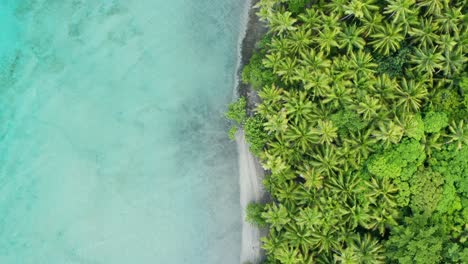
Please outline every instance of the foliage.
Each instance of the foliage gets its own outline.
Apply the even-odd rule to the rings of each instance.
[[[240,97],[237,101],[229,104],[228,106],[228,110],[225,114],[226,117],[231,120],[236,122],[239,125],[243,124],[247,116],[246,109],[246,101],[244,97]]]
[[[246,209],[246,221],[259,227],[263,227],[267,226],[265,219],[261,216],[264,211],[265,211],[265,207],[264,205],[259,203],[258,203],[253,202],[249,203]]]
[[[404,65],[409,63],[409,55],[411,51],[409,47],[405,46],[395,52],[387,56],[385,56],[378,54],[375,55],[375,60],[377,61],[378,65],[377,71],[382,74],[385,73],[389,75],[390,77],[394,78],[403,75],[404,69]]]
[[[428,112],[424,118],[424,128],[425,132],[430,133],[436,133],[440,131],[442,129],[448,126],[448,118],[446,114],[442,112]]]
[[[243,80],[256,88],[261,99],[255,110],[255,115],[245,120],[244,127],[252,152],[260,158],[263,166],[269,173],[263,182],[272,199],[260,216],[270,227],[268,236],[262,239],[269,263],[463,263],[467,258],[468,225],[468,80],[466,76],[467,46],[466,1],[400,0],[343,0],[321,1],[283,0],[260,0],[256,5],[258,17],[268,25],[269,32],[259,45],[257,53],[244,70]]]
[[[231,126],[231,127],[228,132],[228,136],[231,140],[235,140],[235,135],[236,135],[238,131],[238,127],[236,126]]]
[[[244,130],[246,139],[252,152],[257,155],[260,154],[269,138],[269,137],[266,133],[263,128],[263,120],[260,115],[256,115],[247,119],[244,125]]]
[[[396,227],[392,231],[389,239],[386,243],[387,255],[390,259],[396,260],[402,264],[423,264],[440,263],[443,259],[442,255],[444,251],[444,247],[447,243],[448,239],[440,227],[430,222],[427,216],[419,215],[405,218],[405,225]]]
[[[291,12],[295,13],[299,13],[303,11],[307,3],[311,1],[309,0],[289,0],[288,3],[288,8]]]

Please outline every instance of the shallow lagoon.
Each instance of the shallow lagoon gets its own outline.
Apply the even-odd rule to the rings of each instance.
[[[241,229],[237,165],[235,145],[226,138],[227,125],[222,114],[233,93],[234,75],[237,57],[237,44],[244,5],[235,0],[178,0],[100,1],[10,0],[1,2],[1,41],[0,82],[2,89],[1,104],[0,189],[0,263],[47,263],[51,264],[76,263],[239,263]]]

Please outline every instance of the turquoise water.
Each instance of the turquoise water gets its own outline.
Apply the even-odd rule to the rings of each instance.
[[[239,263],[241,231],[237,165],[235,145],[226,138],[227,124],[222,114],[233,93],[237,46],[244,3],[234,0],[1,0],[0,5],[0,218],[0,263],[5,264],[79,264],[212,263]]]

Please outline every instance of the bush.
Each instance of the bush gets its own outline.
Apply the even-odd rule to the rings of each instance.
[[[446,114],[442,112],[429,112],[424,118],[424,128],[425,132],[432,133],[436,133],[438,132],[442,129],[448,126],[448,118]]]
[[[404,71],[404,65],[407,63],[409,54],[410,54],[411,50],[409,47],[403,47],[394,53],[387,56],[376,55],[375,58],[378,64],[377,72],[381,74],[385,73],[392,77],[398,77],[403,75]]]
[[[305,6],[311,1],[309,0],[289,0],[288,7],[289,10],[294,13],[301,13],[303,10],[304,12]]]
[[[274,73],[269,69],[265,68],[262,63],[263,57],[262,53],[258,52],[252,55],[252,57],[247,65],[243,68],[242,75],[242,79],[243,83],[247,83],[251,84],[254,89],[259,89],[266,85],[271,86],[278,79]]]
[[[245,123],[244,126],[245,135],[247,143],[249,144],[250,150],[254,155],[258,156],[262,151],[266,143],[269,139],[268,134],[264,131],[263,126],[263,120],[261,116],[255,114],[255,116],[248,118]]]
[[[231,140],[235,140],[235,136],[238,130],[238,127],[236,126],[232,126],[228,132],[228,135]]]
[[[246,218],[245,220],[249,223],[250,223],[259,227],[265,227],[268,225],[267,224],[261,215],[264,211],[265,207],[265,205],[258,203],[252,202],[247,206],[246,211]]]
[[[229,119],[234,121],[238,124],[241,125],[243,124],[245,120],[247,115],[246,112],[246,102],[245,98],[241,97],[236,101],[228,105],[228,110],[225,114],[225,116]]]

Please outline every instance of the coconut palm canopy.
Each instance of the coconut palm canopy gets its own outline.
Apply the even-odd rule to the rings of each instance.
[[[244,128],[252,150],[259,156],[265,168],[271,172],[264,182],[273,199],[253,218],[269,224],[270,234],[262,240],[267,256],[266,263],[468,263],[468,105],[468,77],[466,70],[468,44],[467,5],[463,0],[345,0],[323,1],[297,0],[260,0],[256,6],[260,19],[268,24],[270,30],[258,46],[258,50],[244,70],[243,81],[252,84],[262,99],[254,114],[239,122]]]

